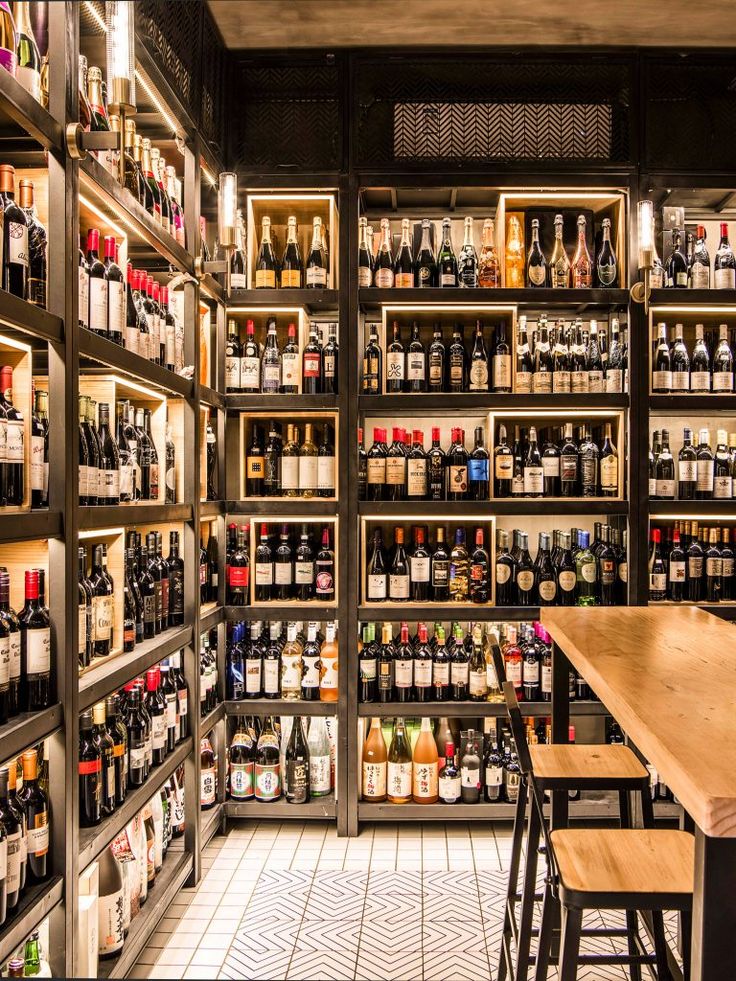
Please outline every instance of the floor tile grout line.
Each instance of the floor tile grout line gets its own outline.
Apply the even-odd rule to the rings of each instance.
[[[468,838],[473,861],[473,873],[475,885],[478,896],[478,907],[480,915],[481,928],[483,932],[485,955],[488,966],[488,980],[492,981],[493,976],[493,972],[486,934],[485,923],[485,918],[483,912],[478,875],[478,869],[476,859],[475,850],[473,846],[472,830],[469,821],[467,827]],[[495,830],[494,832],[494,842],[495,840]]]
[[[320,854],[317,860],[316,869],[312,869],[312,878],[306,896],[299,927],[296,931],[294,942],[284,976],[287,979],[290,972],[292,962],[296,953],[297,949],[299,935],[305,921],[305,917],[314,884],[315,875],[319,865],[326,837],[326,832],[320,848]],[[295,850],[295,854],[298,854],[299,845],[304,835],[306,824],[303,823],[299,841]]]
[[[357,975],[361,949],[365,914],[365,909],[368,897],[368,892],[370,884],[372,856],[375,839],[375,827],[371,826],[370,839],[370,853],[368,857],[366,873],[366,887],[363,902],[363,907],[360,922],[360,929],[358,935],[356,949],[356,958],[354,974]]]

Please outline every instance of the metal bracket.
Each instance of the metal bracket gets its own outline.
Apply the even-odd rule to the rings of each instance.
[[[66,135],[67,152],[72,159],[80,160],[85,158],[90,150],[103,150],[107,149],[122,150],[122,135],[112,131],[89,132],[84,130],[79,122],[67,123]]]

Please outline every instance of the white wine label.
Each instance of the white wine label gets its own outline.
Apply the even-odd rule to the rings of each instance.
[[[526,592],[532,589],[534,582],[534,572],[527,570],[523,570],[517,574],[517,582],[518,588],[525,592]]]
[[[388,381],[396,381],[403,380],[405,376],[405,358],[403,352],[388,352],[386,356],[386,377]]]
[[[423,762],[415,761],[413,767],[413,772],[412,791],[414,798],[419,799],[436,797],[438,794],[438,762]]]
[[[666,590],[667,577],[665,573],[650,573],[650,592],[665,592]]]
[[[510,452],[496,455],[495,460],[495,475],[497,479],[511,479],[513,474],[513,456]]]
[[[259,693],[261,689],[262,663],[260,658],[256,659],[246,659],[245,666],[245,689],[247,694],[255,694]]]
[[[485,666],[482,669],[469,671],[469,692],[471,696],[482,696],[487,694],[487,680]]]
[[[732,289],[736,288],[736,270],[732,267],[726,267],[714,270],[714,287],[717,289]]]
[[[511,389],[511,356],[502,354],[500,355],[494,355],[492,361],[492,377],[494,389],[507,388]]]
[[[714,370],[712,378],[714,392],[719,391],[733,391],[734,383],[734,377],[733,372],[715,372]]]
[[[580,571],[583,579],[589,583],[594,583],[597,579],[597,567],[595,562],[589,562],[580,566]]]
[[[377,763],[363,761],[362,766],[362,794],[365,799],[372,799],[386,796],[387,782],[387,762]]]
[[[672,388],[672,371],[654,371],[652,377],[652,384],[654,389],[666,389],[668,390]]]
[[[416,557],[412,556],[410,559],[411,582],[429,582],[430,574],[430,557]]]
[[[496,567],[496,582],[499,584],[503,584],[509,581],[511,574],[511,566],[503,562],[499,562]]]
[[[367,595],[370,600],[382,600],[386,599],[387,591],[387,578],[385,574],[380,575],[368,575],[367,588]]]
[[[372,272],[370,267],[361,265],[358,269],[358,287],[365,288],[371,287],[372,283]]]
[[[299,489],[299,458],[294,456],[282,456],[281,461],[281,485],[282,491]]]
[[[734,575],[734,570],[735,560],[732,558],[722,558],[722,575],[724,578],[728,578]]]
[[[375,286],[379,288],[392,288],[394,284],[394,274],[392,268],[376,268],[374,277],[375,279]]]
[[[690,386],[692,391],[710,391],[711,379],[710,372],[704,371],[696,371],[692,370],[690,377]]]
[[[485,782],[487,786],[500,787],[503,782],[503,768],[500,766],[487,766],[485,769]]]
[[[412,761],[400,763],[396,763],[389,761],[387,765],[387,792],[390,797],[407,797],[411,796],[412,786]]]
[[[318,487],[318,458],[315,456],[299,456],[299,488],[302,490],[316,490]]]
[[[648,493],[649,497],[655,497],[657,494],[657,483],[655,477],[650,477],[648,480]]]
[[[265,692],[272,694],[279,692],[279,659],[268,658],[263,661],[264,687]]]
[[[298,387],[299,383],[299,375],[300,369],[299,354],[295,352],[285,352],[282,354],[281,375],[281,382],[282,386]],[[241,381],[242,387],[247,387],[245,381],[242,381],[242,374],[243,370],[241,365]]]
[[[317,266],[309,266],[306,271],[306,285],[310,287],[326,287],[327,283],[327,271],[325,268]]]
[[[439,777],[438,782],[439,795],[442,800],[449,803],[457,801],[461,795],[461,776],[448,776]]]
[[[557,588],[556,584],[554,580],[539,582],[539,594],[542,599],[547,602],[551,602],[554,598],[556,594]]]
[[[558,584],[561,590],[568,592],[574,590],[576,583],[576,573],[570,570],[562,570],[558,576]]]
[[[686,561],[674,561],[670,560],[669,569],[669,580],[672,582],[677,582],[684,583],[686,580]]]
[[[153,715],[151,721],[151,730],[152,746],[154,750],[159,750],[164,748],[166,741],[166,721],[164,713],[157,715]]]
[[[7,836],[7,890],[9,894],[18,890],[20,885],[21,859],[21,834],[19,829],[13,833]]]
[[[26,643],[26,670],[29,675],[47,674],[50,670],[50,627],[24,631],[24,636]]]
[[[391,600],[400,599],[408,599],[410,594],[410,577],[407,575],[389,575],[389,595]]]

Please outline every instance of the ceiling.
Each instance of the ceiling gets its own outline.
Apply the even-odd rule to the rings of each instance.
[[[333,48],[379,46],[557,46],[616,46],[719,47],[736,45],[736,20],[732,0],[713,0],[699,5],[687,0],[547,0],[461,0],[448,5],[447,0],[207,0],[227,46],[234,49]]]

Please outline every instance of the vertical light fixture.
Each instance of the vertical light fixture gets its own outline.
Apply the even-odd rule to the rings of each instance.
[[[636,283],[631,287],[630,294],[634,302],[643,303],[645,312],[648,313],[651,292],[650,285],[650,274],[653,266],[654,252],[654,212],[652,200],[645,199],[639,201],[637,205],[637,225],[638,267],[643,273],[643,280]]]
[[[226,252],[226,291],[229,295],[230,289],[231,254],[235,248],[238,200],[238,185],[237,174],[233,172],[221,172],[218,178],[218,236],[220,245]]]
[[[107,30],[106,37],[107,73],[106,78],[109,110],[120,117],[119,181],[124,186],[125,176],[124,143],[125,119],[136,112],[135,89],[135,51],[134,0],[106,0],[105,17]]]

